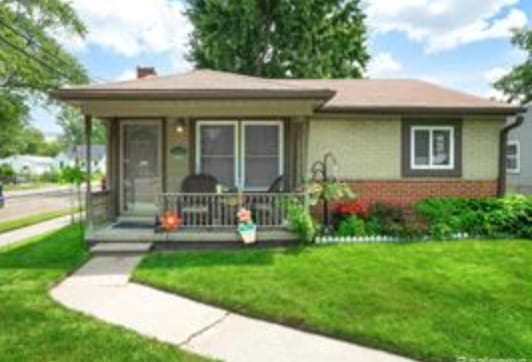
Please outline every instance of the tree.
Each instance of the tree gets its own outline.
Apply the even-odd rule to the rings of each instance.
[[[76,109],[68,106],[64,106],[58,118],[57,122],[63,130],[63,134],[61,140],[65,146],[74,146],[83,144],[85,141],[85,134],[83,117],[81,113]],[[92,135],[92,144],[105,144],[105,129],[100,121],[93,119]]]
[[[75,13],[70,3],[60,0],[37,1],[33,0],[2,0],[0,5],[0,140],[15,140],[18,136],[15,131],[27,125],[28,103],[36,98],[48,99],[48,92],[66,83],[87,83],[87,78],[85,71],[75,58],[68,54],[57,41],[53,35],[60,33],[68,35],[81,36],[85,34],[85,27]],[[16,146],[17,141],[3,148],[0,152],[6,152],[4,148],[11,148]]]
[[[527,54],[525,61],[521,64],[513,67],[511,71],[496,82],[494,83],[494,87],[502,92],[507,96],[509,101],[520,101],[523,105],[531,101],[532,101],[532,28],[522,28],[514,31],[514,34],[511,41],[513,45],[526,52]]]
[[[330,78],[361,77],[369,58],[365,45],[366,35],[365,16],[361,10],[359,0],[346,1],[342,0],[191,0],[186,14],[194,25],[191,41],[191,50],[188,56],[199,68],[208,68],[266,77]]]

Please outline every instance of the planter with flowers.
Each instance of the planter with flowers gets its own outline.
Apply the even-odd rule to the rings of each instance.
[[[241,237],[243,242],[246,244],[256,243],[256,235],[257,229],[256,225],[253,221],[251,215],[251,211],[241,206],[237,214],[238,221],[238,225],[237,230]]]

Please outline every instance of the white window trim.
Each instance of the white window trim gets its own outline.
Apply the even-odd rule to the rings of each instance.
[[[453,126],[412,126],[410,130],[410,165],[411,169],[416,170],[450,170],[454,169],[455,165],[455,150],[454,133],[455,131]],[[450,143],[450,160],[449,165],[433,165],[433,135],[434,131],[449,131]],[[429,165],[415,165],[415,131],[429,131]]]
[[[506,170],[509,173],[516,174],[520,173],[520,163],[521,159],[520,154],[520,141],[518,140],[508,140],[507,145],[508,146],[513,145],[516,147],[516,151],[515,155],[509,155],[506,149],[506,159],[510,158],[514,158],[516,161],[516,168],[512,169],[507,167]]]
[[[238,153],[239,155],[238,140],[238,121],[216,120],[211,120],[207,121],[196,121],[196,130],[195,139],[196,145],[195,150],[196,160],[196,165],[195,169],[197,174],[201,173],[201,126],[206,125],[229,125],[233,126],[234,138],[234,178],[236,186],[240,185],[238,170],[239,169],[238,164],[239,160]]]
[[[278,127],[279,146],[278,155],[278,172],[277,177],[283,173],[284,166],[283,162],[284,146],[284,129],[282,121],[253,120],[242,121],[241,143],[242,145],[242,151],[240,157],[242,176],[240,187],[248,191],[265,191],[268,186],[266,188],[250,187],[246,187],[245,184],[246,173],[245,166],[245,151],[246,147],[245,142],[245,126],[262,125],[274,125]]]

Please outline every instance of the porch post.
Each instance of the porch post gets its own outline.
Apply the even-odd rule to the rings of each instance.
[[[86,220],[86,225],[89,230],[92,228],[92,216],[91,193],[91,163],[92,159],[91,154],[91,144],[92,122],[92,115],[85,115],[85,125],[86,147],[86,172],[87,176],[86,181],[86,200],[85,204]]]

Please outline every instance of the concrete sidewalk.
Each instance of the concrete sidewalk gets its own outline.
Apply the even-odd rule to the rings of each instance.
[[[123,255],[125,256],[100,256],[92,258],[89,262],[51,291],[52,297],[66,307],[86,313],[108,322],[129,328],[143,335],[174,344],[184,349],[203,355],[229,361],[256,362],[303,361],[364,361],[397,362],[409,360],[388,353],[367,348],[325,337],[304,332],[291,328],[239,315],[182,297],[128,281],[129,274],[133,271],[140,260],[140,256]]]
[[[71,215],[61,217],[43,222],[4,233],[0,233],[0,247],[6,246],[29,238],[35,236],[45,233],[53,231],[69,225],[71,220]]]

